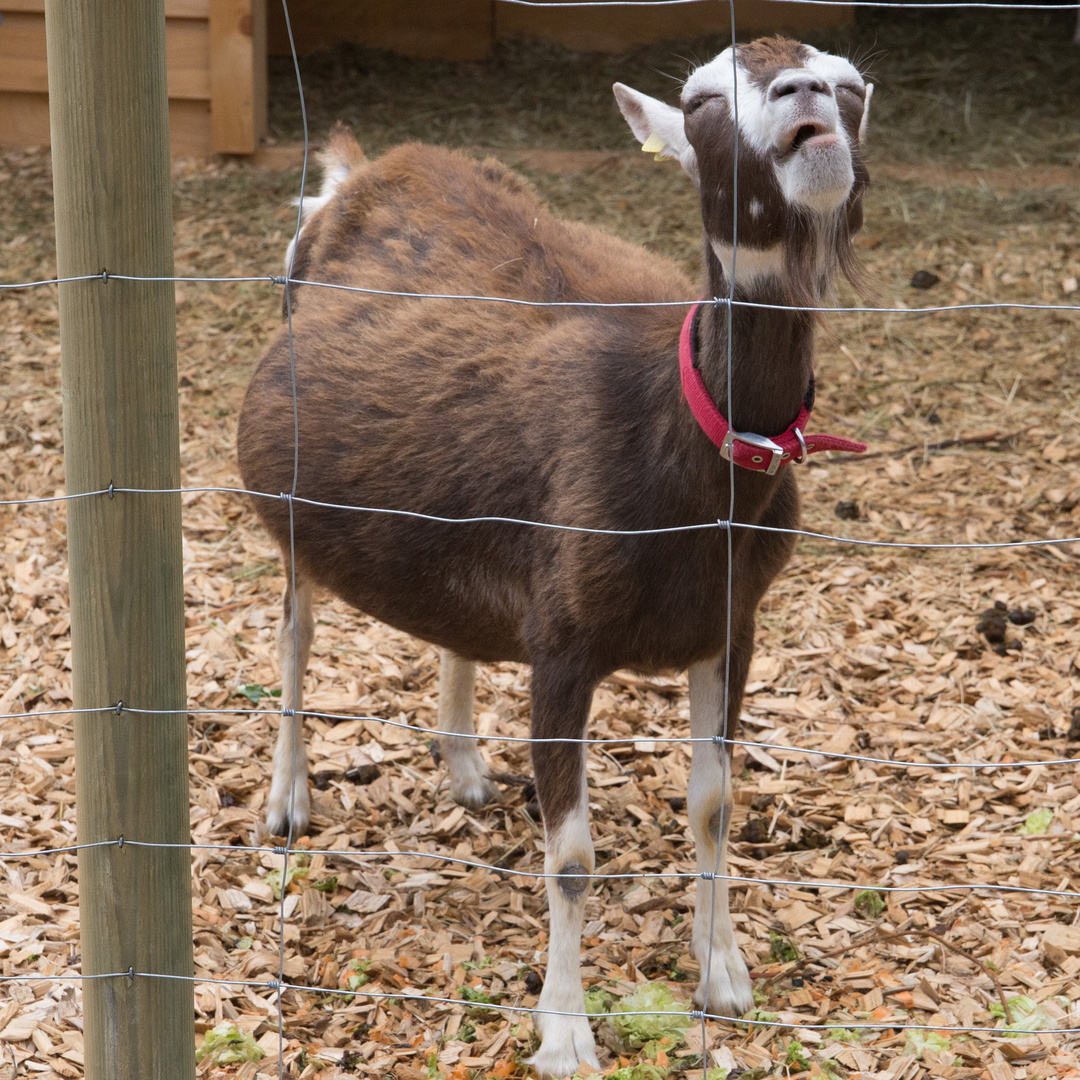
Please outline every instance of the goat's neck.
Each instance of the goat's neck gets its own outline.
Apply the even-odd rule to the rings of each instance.
[[[814,337],[814,316],[808,312],[733,306],[730,313],[732,370],[731,379],[732,401],[728,400],[728,348],[729,316],[727,306],[707,304],[701,312],[698,328],[699,363],[705,383],[721,412],[735,430],[770,436],[783,432],[797,416],[811,380]],[[791,305],[795,303],[776,278],[736,290],[735,299],[767,304]],[[731,288],[716,260],[709,260],[705,296],[727,297]]]

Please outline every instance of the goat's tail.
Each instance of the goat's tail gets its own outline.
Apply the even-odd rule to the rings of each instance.
[[[331,201],[352,172],[367,163],[367,159],[349,127],[339,120],[332,130],[326,145],[315,155],[323,171],[322,184],[318,196],[306,196],[302,202],[301,229],[314,214]],[[285,258],[286,274],[291,273],[295,238],[287,246]],[[295,206],[301,200],[294,200]]]
[[[349,127],[339,120],[332,130],[326,146],[318,152],[317,158],[323,170],[323,179],[319,198],[323,204],[331,199],[353,170],[365,164],[367,159]]]

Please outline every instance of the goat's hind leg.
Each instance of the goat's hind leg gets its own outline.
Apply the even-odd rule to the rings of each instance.
[[[267,807],[267,830],[273,836],[288,836],[297,836],[306,831],[310,821],[310,804],[308,784],[308,762],[301,715],[304,677],[307,669],[314,632],[312,608],[312,584],[296,571],[294,597],[289,568],[286,564],[286,585],[283,597],[283,616],[278,633],[278,653],[282,684],[282,713],[273,762],[273,777]]]
[[[465,660],[448,649],[441,649],[438,706],[439,751],[450,772],[450,796],[456,802],[475,810],[496,798],[499,790],[488,774],[488,768],[479,751],[473,717],[476,666],[474,662]]]
[[[699,877],[692,933],[692,951],[701,968],[701,979],[695,994],[696,1005],[714,1015],[740,1016],[754,1006],[749,972],[736,944],[729,909],[728,881]],[[727,847],[733,804],[730,752],[714,742],[694,742],[687,808],[696,846],[698,874],[727,875]],[[711,739],[724,731],[724,658],[720,657],[691,666],[689,673],[691,732],[695,739]],[[734,650],[732,657],[731,686],[740,688],[728,705],[736,713],[741,702],[741,688],[745,679],[745,667]]]
[[[550,933],[547,974],[533,1020],[543,1040],[538,1051],[529,1060],[542,1078],[573,1076],[582,1060],[598,1069],[594,1038],[587,1018],[580,970],[581,936],[589,879],[594,869],[594,850],[589,829],[584,743],[533,743],[534,776],[545,827],[545,870],[550,919]],[[533,707],[532,738],[584,738],[592,689],[592,684],[557,664],[534,665],[532,695]]]

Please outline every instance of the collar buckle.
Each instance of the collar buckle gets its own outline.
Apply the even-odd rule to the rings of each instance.
[[[784,449],[772,439],[751,432],[737,432],[729,428],[724,437],[720,447],[720,455],[725,460],[732,460],[733,444],[734,440],[756,449],[769,451],[771,459],[767,467],[762,470],[769,476],[775,475],[778,470],[784,455]]]
[[[798,441],[801,450],[800,457],[796,459],[793,458],[793,464],[800,464],[805,462],[808,458],[809,452],[803,433],[798,426],[794,426],[792,429]]]

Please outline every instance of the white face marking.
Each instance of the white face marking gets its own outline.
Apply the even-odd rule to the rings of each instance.
[[[758,198],[754,197],[749,201],[749,211],[752,218],[759,219],[764,212],[764,205]]]
[[[822,214],[836,210],[846,199],[854,181],[849,138],[841,123],[836,93],[847,93],[846,87],[863,94],[865,83],[855,67],[845,59],[807,48],[808,54],[803,66],[779,70],[767,88],[759,87],[741,65],[733,68],[731,48],[690,74],[682,92],[683,102],[712,95],[725,98],[733,116],[737,108],[739,137],[751,150],[772,159],[777,179],[787,201]],[[810,90],[812,84],[824,84],[825,90]]]
[[[752,248],[740,242],[735,260],[735,281],[737,285],[746,287],[765,277],[781,277],[785,263],[781,245],[768,248]],[[730,282],[732,275],[732,246],[711,238],[710,243],[714,252],[721,263],[726,277]]]

